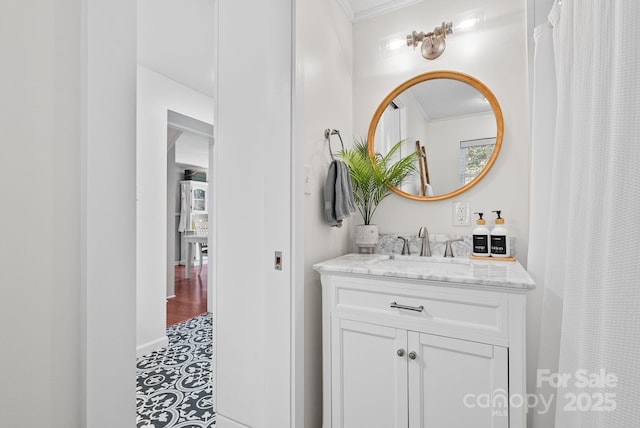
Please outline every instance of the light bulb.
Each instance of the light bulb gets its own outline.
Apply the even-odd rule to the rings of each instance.
[[[379,41],[379,47],[383,58],[387,58],[393,56],[408,52],[406,40],[406,32],[389,35],[385,37]]]
[[[454,26],[454,29],[458,31],[464,31],[473,29],[479,22],[479,18],[471,18],[463,21]]]
[[[477,9],[465,12],[464,12],[455,16],[453,20],[453,30],[454,34],[457,32],[463,32],[476,30],[484,21],[484,13],[481,9]]]
[[[387,46],[389,50],[394,50],[405,46],[406,44],[404,39],[394,39],[387,42]]]

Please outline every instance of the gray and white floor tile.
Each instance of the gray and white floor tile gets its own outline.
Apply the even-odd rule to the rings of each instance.
[[[212,400],[212,314],[204,314],[168,328],[169,346],[137,359],[137,376],[136,405],[137,409],[136,428],[192,428],[211,427],[215,425],[215,413]]]

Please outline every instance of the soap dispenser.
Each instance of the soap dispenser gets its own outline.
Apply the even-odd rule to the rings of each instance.
[[[510,257],[510,241],[507,228],[504,225],[504,220],[501,216],[501,210],[491,211],[496,213],[497,217],[495,221],[495,227],[491,231],[490,238],[491,246],[490,251],[492,257]]]
[[[484,257],[488,257],[490,254],[490,243],[489,239],[490,233],[489,229],[486,226],[486,222],[483,218],[484,213],[480,212],[476,212],[479,218],[476,222],[477,226],[473,229],[472,234],[472,239],[473,243],[472,254],[475,256]]]

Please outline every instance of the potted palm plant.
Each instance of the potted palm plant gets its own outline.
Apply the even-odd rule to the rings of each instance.
[[[378,241],[378,230],[377,225],[371,224],[375,212],[381,201],[391,194],[391,188],[400,186],[406,178],[416,171],[417,152],[413,152],[406,156],[398,158],[398,151],[404,141],[400,141],[393,146],[386,155],[376,154],[370,157],[366,140],[355,141],[354,148],[341,151],[341,158],[349,169],[355,205],[363,219],[364,224],[356,226],[355,236],[357,247],[372,249]]]

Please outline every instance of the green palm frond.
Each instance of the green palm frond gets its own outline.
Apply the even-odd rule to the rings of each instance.
[[[366,225],[370,224],[377,207],[384,198],[391,194],[391,187],[399,187],[407,177],[416,171],[416,162],[419,156],[414,152],[395,161],[397,152],[404,141],[397,142],[386,155],[377,154],[373,157],[369,156],[366,140],[355,141],[354,149],[346,149],[340,152],[341,159],[345,162],[350,172],[355,203]]]

